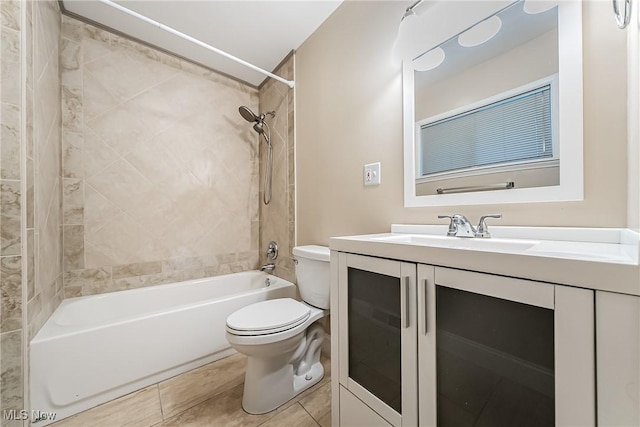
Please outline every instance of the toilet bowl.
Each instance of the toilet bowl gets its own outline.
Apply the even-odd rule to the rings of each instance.
[[[324,370],[320,360],[320,353],[324,337],[324,329],[317,321],[328,314],[329,296],[329,248],[317,246],[303,246],[294,248],[293,253],[296,258],[296,273],[301,296],[306,301],[300,302],[290,298],[275,299],[252,304],[236,311],[227,318],[226,337],[231,346],[237,351],[247,356],[247,364],[242,405],[246,412],[253,414],[260,414],[272,411],[306,389],[317,383],[324,376]]]

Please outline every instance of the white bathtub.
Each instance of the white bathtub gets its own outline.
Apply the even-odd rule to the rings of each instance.
[[[225,339],[226,318],[234,311],[249,304],[274,298],[295,297],[295,284],[256,270],[172,284],[64,300],[30,343],[30,375],[31,409],[56,412],[58,420],[234,353]],[[271,285],[265,286],[267,277]]]

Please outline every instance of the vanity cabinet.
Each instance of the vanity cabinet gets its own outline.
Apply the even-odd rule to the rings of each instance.
[[[337,349],[332,349],[337,382],[333,387],[334,425],[362,425],[357,420],[366,420],[366,425],[422,426],[523,425],[575,425],[588,426],[596,424],[594,291],[468,271],[337,252],[332,253],[332,330],[338,335]]]
[[[383,420],[394,426],[418,424],[417,385],[417,319],[416,264],[341,253],[339,257],[338,282],[339,308],[332,313],[338,313],[339,341],[340,423],[352,426],[353,414],[362,411],[362,404],[372,409]]]
[[[597,375],[598,393],[597,402],[598,426],[640,426],[640,302],[640,297],[608,292],[596,291],[596,327]]]
[[[594,291],[455,269],[418,265],[419,424],[425,426],[523,425],[542,426],[595,425]]]

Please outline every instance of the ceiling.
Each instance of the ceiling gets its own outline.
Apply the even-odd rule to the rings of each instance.
[[[292,0],[280,1],[262,0],[258,1],[240,0],[230,1],[208,0],[158,0],[119,1],[118,4],[215,47],[270,72],[293,50],[297,49],[327,18],[341,4],[342,0]],[[257,87],[266,79],[264,75],[169,33],[102,3],[97,0],[60,0],[64,9],[71,14],[107,27],[220,72]]]

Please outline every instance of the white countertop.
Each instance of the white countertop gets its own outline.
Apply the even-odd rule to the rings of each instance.
[[[569,228],[543,227],[489,227],[492,237],[487,239],[446,237],[447,227],[438,225],[397,225],[393,224],[389,233],[354,236],[335,237],[330,239],[331,250],[361,254],[495,274],[635,295],[640,295],[639,243],[640,237],[636,232],[624,229]]]

